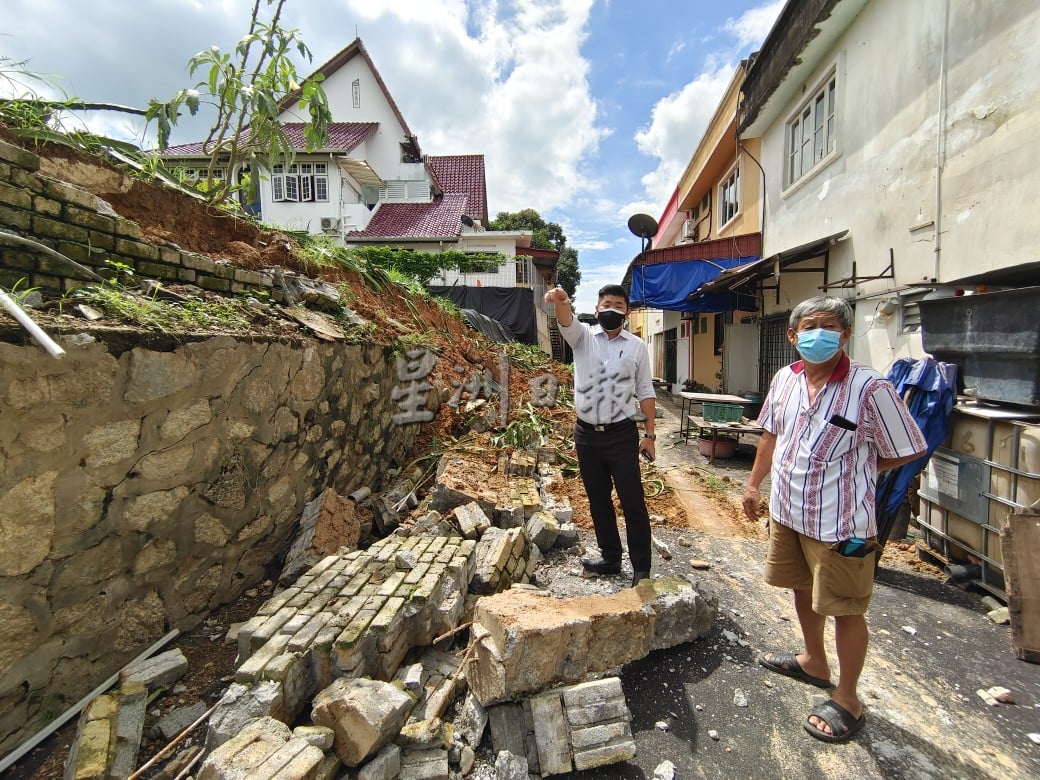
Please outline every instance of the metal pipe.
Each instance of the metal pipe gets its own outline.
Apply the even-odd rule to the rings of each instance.
[[[127,668],[147,658],[181,633],[178,629],[173,629],[131,661],[118,672],[110,677],[50,723],[30,739],[0,761],[0,775],[4,772],[38,744],[49,736],[75,715],[89,702],[94,698],[110,688],[118,679],[121,672]]]
[[[946,0],[944,14],[940,62],[938,106],[937,119],[935,174],[935,195],[933,281],[938,283],[940,276],[942,213],[942,195],[941,184],[944,161],[944,151],[946,108],[946,66],[947,44],[949,24],[949,0]]]
[[[0,289],[0,303],[30,334],[50,355],[56,358],[61,358],[65,356],[65,350],[50,338],[21,308],[6,292]]]

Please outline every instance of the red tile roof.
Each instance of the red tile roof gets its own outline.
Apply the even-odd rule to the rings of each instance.
[[[330,123],[328,130],[328,137],[325,146],[321,147],[321,151],[347,153],[353,150],[378,129],[378,123]],[[163,152],[163,156],[197,157],[205,156],[202,147],[204,142],[194,142],[169,147]],[[294,149],[299,152],[306,152],[307,146],[304,136],[304,123],[283,123],[283,127]],[[243,136],[248,139],[248,127]]]
[[[479,154],[448,156],[427,156],[426,161],[432,175],[445,193],[467,193],[468,201],[465,207],[465,213],[487,226],[487,202],[484,157]]]
[[[430,203],[384,203],[375,212],[365,230],[348,232],[346,239],[396,239],[457,237],[461,230],[461,217],[465,210],[468,197],[465,193],[446,193]]]

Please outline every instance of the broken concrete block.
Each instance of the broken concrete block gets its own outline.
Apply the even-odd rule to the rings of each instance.
[[[316,695],[312,707],[312,719],[314,723],[331,728],[335,732],[334,751],[348,768],[358,766],[392,740],[403,727],[414,704],[414,698],[400,687],[389,683],[363,678],[340,678]]]
[[[497,492],[489,486],[491,479],[491,473],[489,464],[456,457],[444,457],[438,465],[438,477],[430,492],[429,508],[444,514],[458,506],[476,501],[486,514],[491,514],[498,501]]]
[[[124,683],[131,680],[135,680],[144,684],[150,691],[166,685],[170,685],[178,680],[188,671],[188,661],[181,649],[177,648],[127,666],[120,674],[120,682]]]
[[[438,716],[423,720],[410,722],[403,726],[394,741],[406,752],[418,749],[446,749],[450,747],[452,728],[450,724],[445,724]]]
[[[535,773],[539,773],[536,744],[534,734],[534,725],[529,701],[525,699],[521,702],[508,702],[488,708],[488,718],[491,734],[493,751],[497,754],[504,751],[520,756],[526,756],[529,770]]]
[[[401,757],[401,765],[400,780],[449,780],[449,770],[448,751],[443,749],[429,749],[414,751],[403,751]]]
[[[523,590],[481,598],[476,602],[472,631],[476,656],[466,672],[471,690],[484,706],[542,691],[557,685],[581,681],[596,673],[612,669],[646,656],[651,650],[690,641],[704,634],[713,623],[717,605],[708,601],[685,580],[664,577],[646,581],[637,588],[626,589],[610,596],[590,596],[573,599],[555,599],[547,594]]]
[[[393,743],[384,747],[369,761],[360,768],[357,773],[357,780],[398,780],[401,772],[401,748]]]
[[[469,746],[477,747],[482,740],[488,723],[488,712],[471,693],[468,692],[456,722],[456,732]]]
[[[491,525],[490,519],[476,501],[454,508],[453,512],[458,522],[463,538],[477,540]]]
[[[518,501],[511,501],[496,507],[494,514],[496,527],[504,529],[520,527],[524,525],[524,506]]]
[[[293,729],[292,736],[295,738],[300,738],[324,751],[331,749],[334,741],[334,732],[328,727],[310,725],[312,726],[299,726]]]
[[[495,768],[495,776],[497,780],[528,780],[529,774],[528,759],[524,756],[514,754],[508,751],[501,751],[496,755]]]
[[[536,511],[527,523],[527,531],[532,541],[542,553],[546,553],[552,549],[560,532],[560,527],[554,516],[547,511]]]
[[[302,738],[294,738],[286,725],[270,718],[261,718],[246,725],[240,733],[213,751],[204,761],[198,775],[198,780],[231,780],[248,777],[283,777],[288,779],[318,778],[319,768],[324,768],[324,776],[328,777],[329,763],[321,750]]]
[[[568,549],[578,544],[580,540],[580,535],[576,526],[573,522],[561,522],[560,527],[560,531],[556,540],[555,546],[564,549]]]
[[[229,740],[241,731],[247,723],[258,718],[267,717],[284,722],[287,718],[281,686],[277,681],[267,680],[255,684],[245,685],[238,683],[231,684],[222,696],[220,704],[208,720],[206,746],[210,751]]]
[[[147,703],[147,688],[143,683],[136,681],[128,681],[122,685],[118,694],[118,708],[115,718],[115,741],[110,770],[110,777],[128,777],[137,768],[137,757],[142,739]]]
[[[331,488],[327,488],[305,506],[299,521],[299,530],[286,556],[286,561],[279,579],[283,585],[290,585],[305,571],[315,565],[326,556],[334,553],[344,547],[352,549],[356,547],[361,535],[361,525],[355,514],[356,503],[348,498],[339,495]]]
[[[575,769],[580,771],[628,760],[635,756],[636,748],[631,729],[631,717],[619,678],[613,677],[583,683],[560,690],[570,733],[570,741]]]
[[[475,568],[469,586],[470,593],[489,594],[506,589],[515,582],[523,581],[531,551],[531,541],[524,527],[505,529],[493,527],[488,529],[477,543],[475,551]]]
[[[530,704],[539,766],[542,775],[569,773],[572,768],[569,730],[560,693],[551,692],[530,698]]]

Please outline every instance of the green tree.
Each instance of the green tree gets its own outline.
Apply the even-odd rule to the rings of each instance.
[[[180,90],[168,102],[150,101],[146,118],[156,121],[159,151],[168,147],[170,133],[184,107],[194,116],[203,103],[212,104],[217,115],[201,148],[210,159],[205,191],[212,202],[223,202],[233,190],[231,171],[244,163],[261,162],[269,168],[282,160],[291,165],[295,150],[278,119],[286,99],[295,98],[300,109],[306,111],[310,120],[303,131],[309,150],[324,144],[331,115],[321,83],[323,76],[318,74],[298,84],[298,74],[289,54],[294,50],[309,62],[313,57],[296,29],[286,30],[279,23],[285,0],[264,0],[268,6],[275,6],[270,21],[260,20],[261,0],[255,0],[248,32],[237,44],[233,54],[223,52],[216,46],[198,53],[188,63],[189,76],[203,75],[195,87]],[[226,166],[229,175],[222,181],[215,181],[216,168]]]
[[[559,255],[556,282],[573,297],[581,278],[578,262],[577,250],[567,245],[567,240],[560,225],[554,222],[546,222],[536,210],[528,208],[517,212],[499,212],[490,224],[491,230],[531,230],[533,234],[531,247],[558,251]]]

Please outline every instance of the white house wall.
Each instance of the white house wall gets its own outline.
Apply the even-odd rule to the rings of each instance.
[[[895,279],[860,282],[849,294],[878,296],[860,303],[854,356],[883,368],[901,354],[921,355],[919,336],[898,334],[898,317],[876,322],[872,315],[888,289],[927,282],[936,276],[940,282],[1036,260],[1040,223],[1035,217],[1035,152],[1040,135],[1040,52],[1035,30],[1040,29],[1040,5],[1033,0],[985,2],[978,0],[871,0],[807,80],[799,100],[810,98],[833,67],[837,73],[837,150],[832,160],[784,190],[785,125],[801,105],[792,101],[762,135],[762,156],[766,174],[767,214],[763,254],[778,252],[848,229],[849,236],[830,250],[830,280],[851,276],[854,259],[858,276],[879,275],[894,255]],[[946,31],[946,88],[940,210],[936,216],[937,132],[944,27]],[[772,291],[765,291],[766,310],[786,310],[802,296],[816,293],[797,275],[784,275],[779,307]],[[936,264],[934,223],[940,223],[941,251]]]
[[[402,163],[400,143],[405,139],[406,132],[363,57],[358,55],[343,65],[326,79],[323,85],[333,120],[342,123],[378,123],[378,129],[348,154],[350,158],[365,161],[384,181],[407,180],[421,181],[428,178],[423,163]],[[296,162],[325,161],[329,163],[329,202],[273,202],[272,184],[268,176],[261,183],[264,220],[286,228],[321,233],[321,217],[339,218],[341,231],[365,229],[372,214],[359,197],[360,187],[338,168],[335,157],[327,155],[319,157],[303,154],[297,156]],[[307,116],[300,114],[295,106],[282,114],[281,119],[286,122],[307,121]],[[359,83],[359,105],[355,108],[353,83],[356,79]]]
[[[401,179],[400,142],[404,140],[405,132],[364,58],[358,54],[329,76],[323,84],[331,115],[336,122],[348,123],[374,122],[379,124],[378,130],[366,140],[364,150],[357,150],[349,155],[356,159],[364,159],[384,179]],[[306,121],[306,117],[296,115],[294,107],[282,115],[283,121]],[[354,107],[352,85],[355,79],[359,81],[360,102],[358,107]]]

